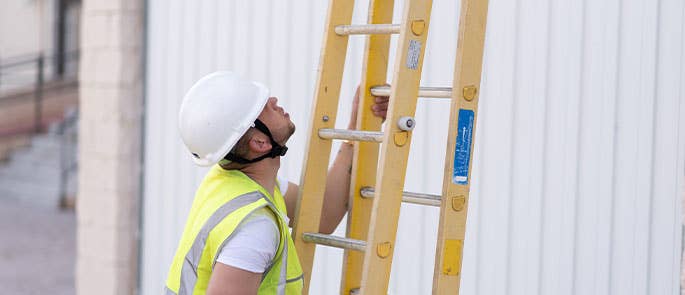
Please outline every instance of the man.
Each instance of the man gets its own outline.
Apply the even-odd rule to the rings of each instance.
[[[198,189],[180,242],[166,282],[167,294],[301,294],[303,285],[302,272],[288,227],[293,218],[297,200],[298,186],[278,177],[280,159],[287,151],[286,143],[295,130],[295,126],[275,97],[269,97],[268,89],[259,83],[245,80],[230,72],[216,72],[201,79],[190,89],[184,98],[179,115],[179,127],[182,140],[193,156],[195,163],[205,166],[214,165]],[[347,211],[353,145],[347,143],[342,145],[330,170],[325,193],[320,232],[331,234]],[[388,103],[388,97],[377,97],[371,111],[377,116],[385,119]],[[359,91],[355,96],[349,128],[355,128]]]

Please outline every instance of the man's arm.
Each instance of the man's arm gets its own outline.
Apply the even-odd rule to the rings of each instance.
[[[343,143],[339,150],[333,165],[329,168],[320,223],[319,232],[329,234],[335,230],[348,209],[349,191],[354,148],[352,144]],[[285,197],[287,212],[290,219],[290,227],[294,224],[294,219],[295,211],[299,189],[298,185],[290,182]],[[387,97],[376,97],[375,102],[371,110],[375,116],[379,117],[385,120],[389,98]],[[351,118],[347,129],[353,130],[356,129],[357,113],[359,101],[359,88],[358,88],[353,102]]]
[[[247,295],[252,295],[257,294],[262,278],[262,273],[255,273],[236,268],[220,263],[216,263],[209,282],[206,294],[211,295],[222,295],[226,294]]]
[[[329,234],[333,232],[347,211],[348,205],[350,180],[353,154],[353,145],[342,143],[335,161],[329,169],[328,174],[320,223],[319,232]],[[285,197],[286,204],[291,228],[294,224],[295,211],[299,189],[299,185],[290,182]]]

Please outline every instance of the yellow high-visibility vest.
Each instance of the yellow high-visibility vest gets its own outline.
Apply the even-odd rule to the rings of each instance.
[[[184,231],[171,266],[166,283],[166,293],[182,295],[189,294],[205,294],[213,268],[220,250],[241,222],[254,211],[264,207],[270,208],[278,224],[280,235],[280,240],[277,252],[270,266],[264,273],[258,294],[301,294],[303,286],[303,274],[285,217],[287,213],[284,198],[276,185],[273,198],[266,190],[243,173],[237,170],[225,170],[216,164],[207,175],[198,189],[190,211]]]

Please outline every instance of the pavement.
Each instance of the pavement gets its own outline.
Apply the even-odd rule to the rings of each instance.
[[[45,193],[46,187],[54,185],[50,179],[58,177],[59,173],[52,173],[56,168],[48,165],[47,161],[40,161],[40,165],[29,161],[42,156],[55,154],[59,149],[48,143],[36,146],[30,144],[35,137],[34,132],[35,96],[29,91],[12,95],[4,95],[0,100],[0,158],[13,155],[1,164],[0,178],[0,202],[0,295],[49,294],[60,295],[75,294],[76,217],[73,209],[60,210],[57,199],[51,200],[52,196]],[[78,105],[78,87],[75,81],[61,81],[46,84],[40,110],[42,115],[41,126],[44,130],[53,122],[62,120],[66,108]],[[19,170],[8,170],[12,161],[21,161],[27,162],[20,166],[32,167],[34,171],[32,177],[33,186],[20,186],[23,175]],[[22,197],[16,192],[20,192],[31,197]],[[16,148],[26,146],[21,152]]]
[[[42,294],[65,295],[75,293],[74,282],[76,238],[76,222],[75,213],[73,209],[62,210],[55,206],[32,204],[0,196],[0,261],[2,265],[0,269],[0,294]]]

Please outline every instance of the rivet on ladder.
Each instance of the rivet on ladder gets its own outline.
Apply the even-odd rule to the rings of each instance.
[[[382,242],[384,243],[379,243],[377,246],[377,255],[381,258],[387,258],[390,254],[392,246],[390,242]]]
[[[408,134],[410,134],[406,131],[399,131],[401,132],[396,132],[394,135],[394,141],[397,146],[403,146],[407,143],[408,139]]]
[[[468,85],[463,88],[463,98],[468,101],[471,101],[476,97],[477,93],[477,87],[472,85]]]
[[[412,20],[411,27],[412,33],[417,36],[419,36],[423,34],[425,27],[425,21],[423,20],[414,20],[413,22]]]
[[[465,206],[465,196],[461,195],[457,196],[452,198],[452,209],[458,212],[463,210]]]
[[[325,115],[322,117],[323,122],[328,122],[329,120],[329,116]]]

